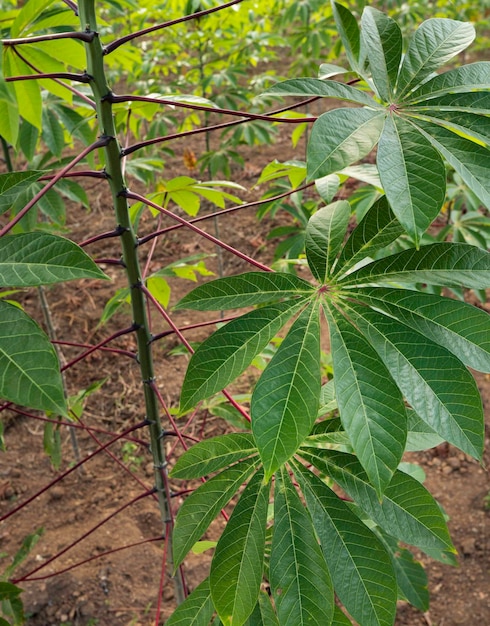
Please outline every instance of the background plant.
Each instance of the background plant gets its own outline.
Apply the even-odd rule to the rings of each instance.
[[[5,220],[0,239],[1,285],[8,291],[83,278],[106,279],[98,265],[119,267],[127,273],[128,287],[111,304],[130,302],[133,323],[83,351],[66,368],[122,335],[136,336],[145,406],[141,421],[112,439],[117,441],[146,426],[150,430],[155,486],[137,497],[157,496],[162,517],[163,561],[174,575],[180,607],[166,623],[209,623],[216,611],[216,623],[345,624],[350,620],[334,602],[334,592],[353,619],[365,624],[393,624],[398,596],[426,611],[428,601],[423,571],[399,541],[413,545],[442,562],[454,562],[455,551],[438,504],[401,461],[403,451],[447,441],[480,460],[483,446],[483,414],[477,388],[466,366],[489,372],[488,316],[465,303],[414,290],[416,283],[457,289],[487,287],[490,266],[487,251],[466,243],[436,242],[425,246],[424,235],[444,204],[447,159],[470,191],[485,203],[488,197],[487,132],[488,63],[475,63],[432,77],[432,73],[472,42],[472,26],[447,19],[425,21],[405,49],[397,23],[378,11],[366,8],[359,29],[353,15],[339,4],[332,8],[356,87],[328,79],[294,79],[269,88],[267,94],[338,97],[360,106],[325,112],[315,123],[308,146],[306,173],[321,199],[293,205],[302,228],[294,255],[311,270],[311,281],[289,272],[276,272],[199,228],[196,223],[202,197],[222,208],[232,197],[223,182],[204,184],[190,177],[160,178],[153,193],[129,191],[125,177],[134,154],[196,130],[207,136],[211,112],[234,114],[212,104],[203,72],[200,94],[156,94],[144,80],[137,86],[144,94],[116,95],[107,82],[120,66],[136,67],[131,41],[115,40],[101,48],[93,2],[80,0],[81,31],[70,11],[44,11],[45,4],[32,0],[11,15],[10,37],[40,32],[41,40],[5,40],[5,78],[1,83],[4,141],[22,149],[18,111],[34,144],[47,143],[56,172],[29,169],[3,175],[0,182]],[[151,272],[152,242],[165,233],[161,215],[171,219],[261,270],[206,283],[187,295],[177,307],[206,311],[257,307],[229,321],[199,346],[190,362],[182,392],[180,414],[184,415],[205,399],[209,402],[263,353],[285,325],[293,322],[253,389],[249,411],[225,390],[225,397],[244,424],[251,421],[251,428],[196,444],[177,461],[171,476],[184,479],[212,477],[187,497],[178,514],[172,542],[173,515],[162,438],[176,436],[188,447],[154,379],[152,349],[159,337],[151,334],[151,320],[157,315],[191,352],[191,347],[167,310],[169,295],[164,278],[182,268],[190,275],[209,273],[197,258]],[[43,411],[57,428],[80,419],[84,394],[68,404],[56,354],[47,335],[21,308],[2,300],[2,408],[16,404]],[[95,234],[80,247],[32,217],[34,208],[67,174],[107,180],[116,220],[112,232]],[[347,235],[353,209],[347,200],[333,201],[348,167],[370,153],[378,141],[379,185],[353,231]],[[210,574],[189,596],[181,563],[217,514],[238,494],[239,498],[214,553]],[[160,121],[159,133],[169,123],[182,124],[176,132],[137,141],[132,136],[146,131],[162,105],[200,112],[204,123],[173,113]],[[56,82],[55,118],[43,116],[42,91],[29,76],[41,73],[45,81],[73,81],[82,85],[68,89]],[[84,251],[92,242],[119,237],[123,259],[93,259]],[[321,363],[320,325],[328,321],[334,378],[327,381]],[[61,157],[65,134],[83,127],[86,146],[77,156]],[[2,587],[2,600],[17,603],[19,582],[27,580],[47,562]],[[57,60],[53,29],[64,43],[73,43],[78,56]],[[306,168],[291,163],[285,170],[296,189],[276,190],[296,194]],[[198,32],[196,58],[204,70],[210,32]],[[144,206],[153,210],[152,229],[137,238]],[[205,20],[207,8],[190,2],[187,14]],[[263,115],[239,110],[240,121],[264,122]],[[132,171],[148,182],[142,172],[160,163],[137,162]],[[387,248],[406,233],[405,249],[395,252]],[[284,116],[282,123],[310,123],[316,119]],[[29,64],[18,57],[17,50],[31,49]],[[33,85],[27,107],[21,86]],[[87,57],[81,60],[76,39],[83,40]],[[51,228],[65,225],[48,215]],[[35,52],[42,42],[52,54]],[[22,502],[4,517],[22,510]],[[87,171],[75,168],[86,159]],[[160,424],[161,411],[170,428]],[[265,581],[272,595],[260,590]],[[59,104],[67,91],[69,104]],[[429,172],[432,194],[426,193]]]

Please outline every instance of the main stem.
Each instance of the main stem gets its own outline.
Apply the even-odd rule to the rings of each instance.
[[[111,99],[111,91],[106,79],[103,59],[104,53],[98,34],[95,6],[95,0],[79,0],[79,12],[82,29],[87,33],[94,34],[93,40],[85,42],[87,62],[87,73],[90,77],[90,83],[96,103],[97,116],[101,137],[108,140],[105,146],[106,172],[111,191],[118,231],[120,235],[123,259],[131,292],[132,313],[138,348],[138,358],[144,390],[146,417],[149,427],[152,454],[155,471],[155,485],[160,511],[168,545],[167,562],[170,572],[173,568],[171,545],[172,516],[166,469],[167,464],[163,446],[163,430],[161,425],[158,398],[153,388],[154,378],[154,370],[152,354],[152,338],[149,328],[141,272],[139,263],[137,238],[131,223],[126,195],[127,190],[121,165],[121,154],[114,123]],[[174,580],[177,603],[181,603],[185,598],[185,585],[180,571]]]

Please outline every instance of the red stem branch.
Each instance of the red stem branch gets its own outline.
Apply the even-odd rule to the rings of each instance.
[[[197,227],[189,221],[184,219],[165,208],[134,192],[126,191],[125,196],[130,199],[134,199],[154,208],[155,209],[193,231],[236,256],[263,271],[271,272],[273,270],[267,266],[259,262],[219,239]]]

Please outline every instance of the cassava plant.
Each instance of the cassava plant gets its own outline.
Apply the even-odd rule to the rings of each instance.
[[[490,254],[468,243],[442,242],[424,245],[423,236],[443,206],[446,186],[445,159],[480,201],[487,205],[490,191],[489,143],[490,63],[478,62],[435,74],[474,40],[473,26],[447,19],[429,19],[419,27],[405,49],[397,23],[377,10],[365,8],[360,27],[344,6],[332,4],[336,27],[350,63],[350,85],[326,78],[289,80],[270,89],[267,95],[340,98],[355,106],[331,110],[317,118],[279,117],[284,108],[261,115],[219,109],[181,94],[168,98],[150,95],[116,95],[108,82],[107,58],[126,43],[173,25],[162,22],[102,45],[94,0],[65,3],[79,14],[79,22],[59,30],[59,21],[42,13],[49,2],[30,0],[12,19],[13,38],[3,40],[5,57],[29,68],[23,73],[7,72],[0,85],[0,132],[8,145],[18,146],[17,113],[39,125],[39,110],[27,106],[12,85],[56,81],[57,98],[69,84],[72,104],[95,130],[95,137],[74,157],[66,158],[55,172],[16,171],[0,177],[4,218],[0,234],[0,286],[6,290],[35,287],[84,278],[107,280],[99,265],[115,265],[125,271],[133,323],[86,350],[66,368],[118,337],[134,335],[144,403],[140,422],[103,444],[60,477],[139,428],[148,427],[155,485],[140,496],[156,495],[162,521],[163,569],[173,579],[178,606],[166,625],[335,625],[388,626],[394,624],[397,598],[404,598],[423,611],[428,607],[427,581],[422,567],[401,543],[412,545],[443,563],[455,563],[455,552],[440,506],[401,461],[405,451],[429,448],[445,440],[479,461],[483,451],[483,409],[476,384],[467,367],[490,373],[489,321],[487,313],[466,303],[415,289],[416,285],[482,290],[490,284]],[[203,230],[176,210],[168,180],[153,198],[129,190],[125,163],[136,151],[168,141],[166,136],[120,146],[114,119],[116,109],[133,102],[182,107],[278,123],[314,123],[308,146],[306,168],[308,183],[338,173],[368,155],[378,143],[377,167],[384,192],[352,230],[352,208],[347,199],[332,201],[311,214],[304,231],[305,259],[311,278],[275,271]],[[221,392],[250,427],[196,443],[176,461],[166,458],[163,440],[171,435],[186,443],[155,379],[151,318],[156,312],[189,351],[193,350],[161,298],[162,283],[147,281],[152,252],[144,247],[165,233],[161,215],[207,239],[260,270],[213,280],[189,292],[175,308],[205,311],[248,310],[221,326],[192,354],[181,391],[180,416]],[[0,392],[5,408],[43,411],[59,426],[75,418],[67,405],[58,357],[47,335],[20,307],[0,299]],[[114,210],[114,229],[79,244],[22,221],[61,179],[75,176],[104,179]],[[216,545],[208,576],[192,591],[187,588],[184,565],[188,552],[199,542],[216,516],[233,501],[234,508]],[[281,331],[283,338],[253,389],[248,411],[226,389]],[[62,41],[83,42],[85,61],[80,68],[73,57],[54,71],[36,46]],[[172,461],[171,480],[204,480],[183,502],[175,519],[167,466]],[[121,259],[93,259],[86,251],[90,243],[113,237],[120,241]],[[1,584],[1,598],[21,616],[18,585],[48,563]],[[230,194],[180,179],[191,205],[198,190],[221,206]],[[132,211],[132,200],[152,209],[158,224],[152,232],[138,237],[140,210]],[[44,176],[45,184],[21,207],[12,208],[18,193]],[[329,343],[334,377],[322,378],[321,349]],[[392,254],[388,247],[405,233],[412,243],[410,248]],[[207,12],[240,4],[235,0],[220,7],[203,8],[191,17],[205,19]],[[36,20],[41,25],[38,37],[22,37]],[[162,618],[160,587],[154,624]],[[76,168],[88,158],[91,170]],[[192,132],[211,132],[209,124]],[[3,517],[23,510],[23,503]],[[321,335],[328,325],[328,343]]]

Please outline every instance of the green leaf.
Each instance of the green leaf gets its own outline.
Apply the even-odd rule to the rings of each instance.
[[[32,232],[23,234],[6,236],[0,239],[0,286],[4,287],[17,286],[21,287],[45,285],[82,278],[108,279],[87,254],[74,242],[56,235],[45,233]]]
[[[487,115],[490,113],[490,93],[487,91],[476,91],[467,93],[451,93],[419,102],[407,108],[405,112],[416,113],[425,113],[433,115],[437,115],[441,112],[450,111],[459,111],[476,114]]]
[[[308,180],[312,180],[338,171],[358,161],[372,151],[380,136],[386,114],[377,110],[350,108],[344,109],[334,109],[323,114],[317,119],[312,129],[307,152],[307,164]]]
[[[463,138],[477,144],[488,148],[490,144],[490,120],[485,116],[479,114],[457,111],[437,111],[437,118],[432,115],[416,116],[413,119],[415,124],[420,120],[429,122],[445,128]]]
[[[225,626],[242,626],[254,609],[258,599],[262,578],[268,505],[270,486],[263,483],[263,472],[259,471],[253,477],[243,492],[217,544],[210,571],[210,582],[212,599],[217,612]]]
[[[404,99],[404,103],[413,105],[422,100],[425,100],[443,95],[447,93],[464,93],[482,90],[488,92],[490,81],[490,62],[486,61],[482,61],[464,65],[435,76],[421,85],[421,86],[411,93],[409,97]]]
[[[371,283],[385,282],[424,283],[446,287],[466,287],[480,289],[490,285],[490,254],[474,246],[466,244],[456,244],[448,242],[425,245],[418,250],[411,248],[375,261],[349,274],[338,282],[343,285],[355,284],[360,285]]]
[[[250,365],[252,361],[267,345],[283,326],[304,304],[304,300],[293,300],[293,301],[272,305],[252,311],[221,327],[199,346],[189,362],[181,393],[181,411],[185,411],[194,406],[200,401],[211,396],[220,391],[236,378]]]
[[[318,412],[321,383],[320,374],[319,315],[315,303],[303,311],[292,326],[281,345],[260,378],[252,395],[251,406],[252,430],[265,470],[267,482],[276,470],[292,456],[310,431]]]
[[[66,210],[64,201],[58,193],[53,189],[49,189],[38,202],[37,205],[43,214],[54,224],[64,226],[66,219]]]
[[[13,89],[15,93],[20,115],[26,120],[40,131],[42,131],[42,99],[39,85],[33,80],[21,80],[13,83]],[[8,47],[4,54],[5,74],[9,76],[18,76],[35,74],[35,72]]]
[[[39,179],[44,173],[43,171],[27,170],[26,171],[3,173],[5,174],[0,174],[0,213],[3,213],[9,209],[10,209],[16,198],[23,192],[30,187],[31,183]]]
[[[315,289],[307,282],[291,274],[276,272],[250,272],[243,274],[219,279],[199,286],[184,297],[174,308],[179,309],[187,308],[197,310],[222,310],[245,307],[268,302],[281,298],[288,298],[300,296],[311,296]]]
[[[356,293],[361,300],[396,318],[452,352],[467,366],[483,372],[490,373],[490,320],[487,312],[464,302],[426,293],[398,289],[378,288],[360,288]]]
[[[378,353],[408,401],[421,418],[443,438],[477,459],[481,459],[484,440],[484,419],[480,395],[473,377],[459,360],[445,348],[434,343],[425,336],[391,318],[365,307],[351,306],[350,311],[355,311],[355,323]]]
[[[64,136],[63,129],[58,119],[51,109],[44,107],[42,113],[43,128],[42,137],[50,151],[56,156],[60,157],[64,147]]]
[[[305,244],[308,263],[313,274],[318,281],[323,284],[331,272],[335,259],[342,244],[350,219],[351,207],[347,201],[343,200],[328,205],[317,211],[308,222],[306,230]]]
[[[391,207],[399,221],[418,244],[422,235],[437,216],[444,202],[446,185],[446,173],[444,164],[438,152],[423,135],[412,126],[397,116],[389,115],[386,120],[379,142],[377,157],[377,163],[382,184]]]
[[[407,438],[406,451],[417,451],[430,449],[444,442],[444,439],[440,437],[435,432],[426,422],[421,419],[413,409],[407,409],[408,421],[408,434]]]
[[[429,596],[427,576],[423,567],[419,562],[415,560],[413,554],[388,535],[381,533],[381,539],[390,551],[395,572],[400,595],[411,604],[420,610],[426,612],[429,608]]]
[[[10,599],[17,596],[21,594],[23,590],[15,585],[11,583],[3,581],[0,581],[0,599],[1,601]]]
[[[302,456],[340,485],[343,490],[364,510],[369,517],[383,528],[386,532],[400,540],[418,547],[432,557],[445,562],[451,562],[456,551],[451,541],[443,513],[434,499],[421,483],[404,472],[396,471],[390,484],[385,491],[381,502],[358,461],[354,456],[337,451],[308,449],[302,451]]]
[[[334,613],[333,620],[331,626],[352,626],[352,622],[348,618],[336,604],[334,608]]]
[[[176,609],[165,623],[165,626],[208,626],[211,618],[214,612],[214,607],[211,598],[209,578],[206,578]]]
[[[350,235],[346,243],[343,247],[336,268],[336,274],[340,269],[345,270],[387,246],[403,234],[404,230],[389,207],[386,197],[382,196],[379,200],[376,201]]]
[[[488,149],[440,125],[417,119],[416,124],[423,131],[425,136],[457,172],[468,186],[486,206],[490,206],[490,153]]]
[[[257,449],[251,433],[230,433],[199,442],[193,446],[180,457],[172,470],[171,475],[174,478],[187,479],[200,478],[249,456],[257,454]]]
[[[279,624],[268,594],[261,590],[259,596],[258,601],[254,610],[245,624],[245,626],[279,626]]]
[[[176,518],[173,536],[174,568],[178,567],[194,544],[200,539],[218,513],[231,499],[242,485],[252,473],[257,463],[257,459],[248,459],[232,466],[209,480],[188,496],[180,508]]]
[[[294,487],[287,472],[283,469],[276,475],[275,488],[274,511],[275,522],[270,561],[270,580],[280,626],[299,626],[307,625],[327,626],[332,622],[334,607],[333,588],[328,568],[316,537],[311,520]]]
[[[401,460],[406,442],[407,430],[406,414],[402,395],[378,355],[363,336],[340,314],[332,306],[330,310],[329,323],[334,374],[335,391],[340,413],[341,420],[359,460],[380,497],[390,481]]]
[[[67,410],[57,355],[48,338],[36,323],[18,307],[0,300],[0,396],[6,400],[27,407],[47,411],[66,416]]]
[[[348,101],[378,109],[382,106],[368,94],[360,90],[343,83],[331,80],[325,80],[310,78],[297,78],[287,80],[276,84],[267,89],[265,95],[271,94],[285,96],[314,96],[339,99]]]
[[[19,116],[18,107],[13,87],[4,82],[0,71],[0,134],[6,141],[12,145],[16,145],[19,131]]]
[[[433,72],[445,64],[453,57],[466,48],[475,39],[475,30],[472,24],[444,18],[432,18],[422,23],[413,36],[401,64],[397,87],[397,97],[400,98],[422,82]]]
[[[389,553],[376,536],[325,483],[308,470],[298,463],[295,472],[304,493],[307,507],[310,514],[339,599],[355,620],[364,626],[392,626],[395,615],[397,595],[395,577]]]
[[[359,67],[360,47],[360,33],[357,21],[350,11],[342,5],[332,1],[332,6],[333,14],[338,33],[341,39],[348,60],[351,67],[356,71],[363,70]]]
[[[375,87],[381,99],[387,102],[391,101],[396,83],[402,52],[402,36],[400,28],[396,22],[383,13],[371,7],[365,7],[361,20],[361,34],[369,63],[369,67]]]

